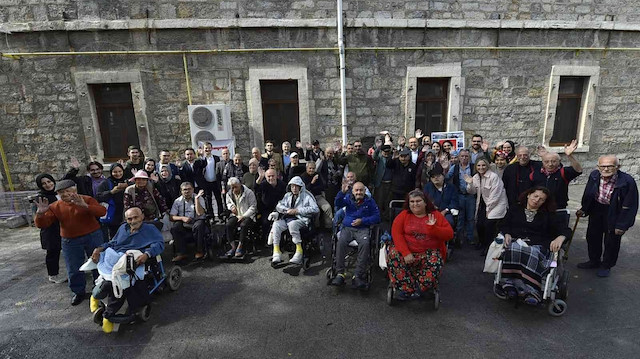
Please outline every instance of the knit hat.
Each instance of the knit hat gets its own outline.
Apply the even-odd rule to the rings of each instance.
[[[149,177],[146,171],[144,170],[140,170],[136,172],[134,176],[134,179],[139,179],[137,178],[144,179],[149,179]]]
[[[66,189],[71,187],[75,187],[77,185],[76,184],[73,180],[67,179],[66,180],[62,180],[57,183],[55,187],[55,191],[58,192]]]

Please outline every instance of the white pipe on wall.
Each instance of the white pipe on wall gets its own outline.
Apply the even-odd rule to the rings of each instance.
[[[340,77],[340,81],[341,119],[342,142],[345,147],[347,143],[347,131],[346,108],[346,91],[345,68],[345,51],[343,29],[343,13],[342,0],[337,0],[337,18],[338,40],[339,61]]]

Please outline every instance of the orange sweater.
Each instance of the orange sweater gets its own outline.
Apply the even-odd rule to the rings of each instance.
[[[443,215],[437,210],[432,212],[437,220],[434,225],[427,225],[428,216],[419,218],[404,209],[395,219],[392,225],[392,236],[393,242],[397,250],[404,256],[406,256],[411,253],[417,253],[424,252],[428,249],[440,249],[444,261],[446,258],[446,249],[445,242],[453,238],[453,230]]]
[[[66,238],[74,238],[86,235],[100,229],[100,225],[96,217],[100,217],[106,215],[106,208],[101,205],[93,198],[89,196],[81,195],[79,196],[90,206],[86,209],[76,205],[59,200],[50,205],[49,210],[43,214],[36,215],[35,222],[36,227],[40,228],[44,228],[48,227],[57,221],[60,223],[60,236]]]

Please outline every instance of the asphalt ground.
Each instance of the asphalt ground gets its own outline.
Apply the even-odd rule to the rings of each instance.
[[[65,284],[48,283],[37,229],[0,230],[0,358],[252,358],[376,358],[393,357],[493,358],[499,357],[540,358],[574,357],[589,358],[636,358],[640,352],[637,336],[640,320],[638,308],[640,293],[639,231],[636,226],[624,236],[619,260],[609,279],[597,278],[594,270],[576,269],[575,264],[587,259],[585,239],[586,220],[581,220],[571,249],[568,267],[571,273],[567,313],[559,318],[548,316],[546,308],[517,307],[494,296],[492,292],[492,275],[482,273],[483,259],[474,249],[464,247],[446,264],[440,282],[441,302],[439,311],[433,310],[433,301],[416,301],[389,306],[385,302],[387,281],[384,272],[375,269],[372,287],[367,294],[347,288],[340,290],[326,285],[325,271],[328,266],[317,256],[307,272],[289,266],[273,270],[267,253],[244,263],[209,262],[185,265],[182,286],[175,292],[166,291],[154,297],[152,314],[148,322],[120,326],[117,332],[106,335],[92,321],[87,300],[75,308],[70,305],[71,294]],[[577,185],[571,189],[572,198],[579,198],[581,188]],[[172,253],[169,247],[164,254],[166,264]]]

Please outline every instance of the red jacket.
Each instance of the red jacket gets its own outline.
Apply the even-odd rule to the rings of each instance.
[[[443,260],[446,260],[446,247],[445,242],[453,238],[453,230],[443,215],[437,210],[432,212],[436,219],[436,223],[430,226],[425,223],[428,221],[428,215],[421,218],[417,217],[405,209],[394,220],[392,226],[392,234],[393,242],[397,250],[404,256],[406,256],[411,253],[419,253],[424,252],[428,249],[440,249]]]
[[[66,238],[74,238],[86,235],[100,229],[100,225],[96,217],[100,217],[106,215],[106,208],[99,204],[94,198],[83,195],[79,196],[90,206],[86,209],[76,205],[59,200],[51,204],[48,211],[35,217],[35,225],[39,228],[44,228],[48,227],[57,221],[60,223],[60,236]]]

